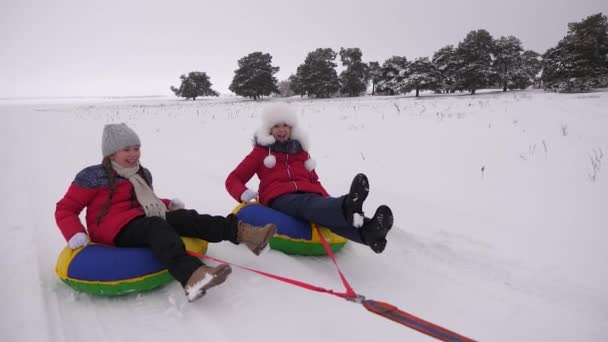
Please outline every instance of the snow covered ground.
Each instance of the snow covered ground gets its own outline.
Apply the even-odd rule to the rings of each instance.
[[[344,194],[357,171],[368,174],[372,190],[364,208],[371,214],[379,203],[392,206],[396,220],[386,251],[378,256],[365,246],[350,244],[337,255],[339,265],[354,289],[366,297],[391,303],[408,312],[462,334],[483,341],[608,341],[608,210],[608,92],[562,95],[534,91],[492,92],[475,95],[440,95],[349,98],[318,100],[290,99],[311,139],[311,151],[323,184],[334,195]],[[55,204],[80,169],[99,162],[101,133],[104,123],[127,122],[142,138],[142,163],[153,172],[156,192],[165,198],[180,197],[188,207],[215,214],[228,214],[237,203],[224,191],[224,178],[249,151],[252,134],[259,124],[258,112],[264,104],[278,99],[257,102],[236,98],[202,99],[187,102],[176,98],[0,100],[0,142],[3,149],[0,209],[2,237],[0,244],[4,289],[0,293],[0,341],[274,341],[431,341],[427,336],[366,311],[362,306],[329,295],[311,292],[236,268],[226,284],[213,289],[200,302],[187,303],[179,285],[175,282],[157,291],[118,298],[99,298],[81,294],[64,285],[54,274],[55,259],[65,243],[54,222]],[[341,283],[329,259],[322,257],[293,257],[271,250],[257,258],[243,247],[224,243],[211,245],[208,253],[214,257],[341,291]]]

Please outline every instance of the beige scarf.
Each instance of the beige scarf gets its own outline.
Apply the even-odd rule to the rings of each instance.
[[[165,205],[154,193],[145,181],[137,172],[140,168],[139,164],[132,168],[126,168],[121,166],[113,160],[111,165],[118,175],[128,179],[133,185],[137,200],[143,208],[147,217],[151,217],[156,216],[165,219],[165,214],[167,210]]]

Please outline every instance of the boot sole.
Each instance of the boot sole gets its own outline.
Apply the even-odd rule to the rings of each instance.
[[[210,288],[218,285],[224,282],[232,271],[231,266],[227,264],[223,264],[218,267],[222,267],[214,274],[213,275],[213,279],[205,285],[203,287],[203,291],[205,291]]]
[[[375,218],[379,223],[378,225],[381,231],[382,230],[388,232],[392,227],[394,222],[393,217],[392,211],[389,207],[385,205],[381,205],[377,210],[374,216],[374,220]]]
[[[232,271],[231,266],[227,264],[223,264],[218,267],[221,267],[217,272],[213,274],[213,278],[199,290],[199,293],[193,298],[188,301],[192,302],[199,299],[205,295],[207,290],[213,287],[221,284],[226,281],[227,278]]]
[[[263,243],[255,249],[253,251],[254,254],[259,256],[263,250],[267,247],[269,242],[276,233],[277,231],[276,225],[272,224],[272,228],[269,230],[264,239],[264,243]]]
[[[393,226],[394,220],[393,216],[392,211],[389,207],[385,205],[381,205],[376,211],[372,220],[377,222],[373,229],[368,232],[372,237],[369,245],[372,250],[376,253],[381,253],[385,248],[387,243],[386,236]]]
[[[366,199],[369,193],[369,184],[368,179],[365,175],[360,173],[355,176],[351,185],[349,193],[347,197],[348,201],[347,206],[352,212],[349,212],[348,215],[347,220],[349,224],[353,225],[355,221],[354,215],[357,214],[363,216],[363,208],[362,210],[363,203]]]

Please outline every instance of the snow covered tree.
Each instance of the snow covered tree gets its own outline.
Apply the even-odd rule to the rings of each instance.
[[[436,90],[440,88],[440,76],[437,67],[431,63],[427,56],[423,58],[418,58],[409,64],[407,69],[402,70],[401,90],[406,93],[415,89],[415,96],[418,97],[420,90]]]
[[[571,36],[567,36],[560,41],[556,47],[548,49],[543,56],[543,63],[542,80],[544,89],[550,91],[571,91],[575,88],[583,89],[582,83],[579,84],[581,80],[574,77],[575,73],[574,66],[576,62],[573,50],[573,43],[569,42],[574,38]]]
[[[196,97],[203,96],[219,96],[219,93],[211,88],[212,84],[209,78],[205,72],[192,71],[187,75],[189,76],[183,75],[180,76],[181,84],[179,88],[172,86],[169,88],[179,97],[183,97],[187,100],[191,98],[196,101]]]
[[[381,72],[381,68],[378,61],[372,61],[368,63],[368,66],[370,77],[372,84],[372,96],[375,95],[375,87],[378,82],[380,78]]]
[[[338,54],[330,48],[320,48],[316,50],[308,53],[304,63],[298,66],[296,74],[292,80],[292,89],[296,94],[312,96],[320,98],[325,98],[333,96],[339,90],[340,85],[337,73],[335,69],[337,65],[334,61]]]
[[[519,72],[515,76],[513,80],[513,87],[519,89],[524,89],[533,84],[538,83],[539,77],[538,75],[542,68],[542,64],[540,54],[534,51],[530,50],[526,50],[521,54],[520,59],[520,63]]]
[[[577,23],[569,23],[567,35],[558,44],[555,48],[550,48],[543,56],[543,74],[542,79],[545,89],[562,92],[579,91],[584,91],[594,87],[608,87],[608,19],[600,13],[588,17]]]
[[[488,31],[482,29],[469,32],[463,41],[459,43],[456,53],[459,61],[459,66],[455,74],[456,88],[463,89],[469,90],[471,94],[475,94],[476,90],[485,87],[489,84],[492,62],[492,54],[494,50],[493,38]]]
[[[362,51],[358,48],[346,48],[348,49],[341,48],[339,53],[342,64],[346,68],[340,75],[340,80],[341,86],[340,90],[342,94],[346,94],[351,97],[358,96],[366,91],[370,75],[368,65],[362,62]]]
[[[272,57],[269,53],[254,52],[238,60],[239,69],[235,70],[235,74],[232,82],[228,89],[240,96],[253,98],[255,100],[259,99],[263,96],[267,96],[274,93],[279,93],[277,85],[277,80],[273,75],[279,71],[279,67],[272,66]]]
[[[440,88],[445,92],[455,92],[455,75],[459,65],[456,51],[452,45],[447,45],[433,54],[432,62],[438,70],[440,77]]]
[[[519,79],[522,78],[522,66],[521,53],[523,49],[521,45],[521,41],[517,38],[513,36],[506,37],[502,36],[494,42],[495,48],[495,57],[492,66],[492,75],[493,81],[501,86],[504,92],[509,88],[513,88],[515,79]]]
[[[376,90],[379,93],[386,95],[394,95],[400,93],[400,86],[402,78],[400,75],[402,74],[402,70],[406,69],[409,63],[406,57],[394,56],[385,61],[381,67]]]

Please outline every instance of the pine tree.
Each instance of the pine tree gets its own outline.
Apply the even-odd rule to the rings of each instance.
[[[346,48],[348,49],[341,48],[339,54],[341,59],[342,65],[347,68],[340,74],[340,80],[341,86],[340,90],[342,94],[346,94],[351,97],[358,96],[366,91],[370,75],[368,66],[362,62],[362,51],[358,48]]]
[[[565,36],[555,48],[549,48],[543,56],[543,69],[542,80],[544,89],[550,91],[571,91],[575,88],[584,89],[583,84],[575,76],[575,71],[574,66],[576,63],[575,56],[573,52],[573,43],[569,42],[574,38],[571,36]]]
[[[538,75],[542,68],[542,64],[540,54],[534,51],[530,50],[526,50],[521,54],[520,59],[520,69],[519,71],[513,80],[513,87],[519,89],[524,89],[531,85],[536,84],[539,79]]]
[[[447,92],[453,93],[456,89],[455,76],[459,66],[457,55],[453,45],[447,45],[433,54],[432,62],[438,70],[440,77],[439,83],[444,92],[449,93]]]
[[[403,79],[401,85],[402,92],[407,92],[415,90],[415,96],[418,97],[420,90],[437,90],[440,86],[440,78],[438,69],[430,61],[428,57],[418,58],[409,64],[407,69],[402,72]]]
[[[325,98],[333,96],[340,89],[340,83],[335,68],[337,64],[333,62],[338,55],[330,48],[320,48],[312,52],[308,53],[304,63],[298,66],[296,74],[292,81],[292,88],[296,94],[314,96],[320,98]]]
[[[401,89],[400,88],[401,80],[403,79],[402,74],[403,70],[406,70],[409,63],[406,57],[394,56],[385,61],[381,67],[379,79],[377,83],[376,91],[385,95],[394,95],[400,93]]]
[[[292,74],[288,79],[290,83],[290,90],[295,94],[302,95],[300,96],[308,95],[303,83],[297,76],[297,75]]]
[[[277,85],[277,80],[273,75],[279,71],[279,67],[272,67],[272,57],[269,53],[254,52],[238,60],[239,67],[235,72],[234,78],[229,88],[231,91],[240,96],[253,98],[255,100],[259,99],[263,96],[267,96],[274,93],[279,93]]]
[[[187,100],[191,98],[196,101],[196,97],[203,96],[219,96],[219,93],[211,88],[212,84],[209,78],[205,72],[192,71],[187,75],[189,76],[183,75],[180,76],[181,84],[179,88],[172,86],[169,88],[179,97],[183,97]]]
[[[515,79],[520,79],[522,76],[522,64],[521,53],[523,49],[521,45],[521,41],[517,38],[513,36],[505,37],[503,36],[494,42],[495,48],[495,58],[492,64],[492,77],[494,82],[490,83],[497,83],[502,87],[503,91],[507,91],[508,88],[513,88]]]
[[[574,36],[574,49],[576,53],[577,71],[590,79],[590,87],[608,86],[606,78],[608,78],[608,18],[600,13],[585,18],[579,23],[572,23],[568,24],[569,30]]]
[[[488,86],[490,79],[492,60],[492,52],[495,51],[492,37],[488,31],[482,29],[469,32],[463,41],[459,43],[456,53],[459,61],[459,66],[455,74],[456,88],[463,89],[469,90],[471,94],[475,94],[476,90]]]
[[[608,18],[601,13],[584,18],[581,22],[568,24],[568,33],[554,48],[550,48],[543,56],[543,85],[546,90],[561,91],[584,91],[594,87],[603,87],[608,86],[608,33]]]

